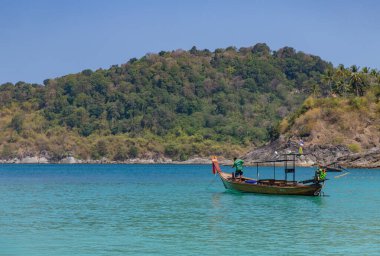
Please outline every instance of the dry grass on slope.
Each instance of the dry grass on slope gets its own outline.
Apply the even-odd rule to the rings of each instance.
[[[348,99],[344,98],[328,98],[316,99],[311,97],[306,100],[304,104],[305,112],[294,120],[294,124],[288,129],[287,136],[295,138],[303,138],[307,145],[345,145],[354,153],[376,147],[380,147],[380,104],[378,97],[374,97],[373,93],[369,92],[365,97],[356,97]],[[282,129],[287,129],[286,121],[282,123]]]

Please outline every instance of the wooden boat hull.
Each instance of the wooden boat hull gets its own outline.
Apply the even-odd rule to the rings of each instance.
[[[219,174],[222,181],[226,189],[229,189],[242,192],[255,193],[265,194],[282,195],[293,195],[314,196],[318,196],[322,188],[322,184],[317,184],[305,185],[297,183],[278,185],[271,185],[265,184],[259,181],[255,184],[247,183],[245,181],[233,180],[231,179],[231,175],[226,173],[221,172],[217,174]]]

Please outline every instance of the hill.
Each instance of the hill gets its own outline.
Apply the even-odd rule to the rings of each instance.
[[[217,49],[213,52],[206,50],[199,50],[194,47],[190,51],[179,50],[146,55],[139,59],[131,59],[125,64],[112,66],[108,69],[84,70],[82,72],[44,81],[44,85],[30,84],[23,82],[1,84],[0,89],[0,159],[22,158],[29,156],[42,156],[54,162],[71,155],[79,159],[106,159],[120,161],[132,158],[143,158],[150,159],[169,158],[177,160],[185,160],[193,156],[205,157],[216,154],[229,158],[237,154],[242,154],[250,148],[263,145],[278,135],[276,125],[285,117],[299,108],[304,100],[317,86],[320,91],[326,90],[321,82],[321,77],[325,70],[333,66],[317,57],[286,47],[272,52],[266,44],[258,44],[252,47]]]
[[[327,70],[322,80],[330,89],[327,96],[320,93],[315,93],[307,98],[300,108],[294,113],[283,119],[279,127],[280,138],[264,147],[249,153],[247,158],[251,159],[276,157],[273,151],[284,152],[290,150],[298,153],[299,141],[304,141],[303,151],[308,154],[299,159],[300,164],[310,164],[321,163],[325,164],[336,161],[351,167],[380,167],[380,76],[376,70],[369,71],[365,66],[360,72],[357,67],[346,68],[340,66],[335,69]]]

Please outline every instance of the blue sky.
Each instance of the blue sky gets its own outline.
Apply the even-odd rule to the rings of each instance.
[[[350,1],[326,0],[314,1],[302,0],[276,1],[234,0],[228,1],[218,0],[194,0],[190,1],[150,0],[123,1],[113,0],[66,0],[62,1],[46,0],[0,0],[0,83],[22,81],[41,84],[43,80],[81,71],[88,68],[95,70],[99,68],[108,68],[112,65],[125,63],[132,57],[141,57],[147,53],[158,52],[162,50],[189,49],[194,45],[199,49],[213,50],[230,46],[243,47],[251,46],[264,41],[273,50],[289,45],[300,51],[317,55],[337,66],[341,63],[347,66],[354,64],[380,69],[380,1]]]

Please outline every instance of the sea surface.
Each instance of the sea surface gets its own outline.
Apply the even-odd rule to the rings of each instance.
[[[335,179],[336,173],[328,173],[328,180],[322,197],[282,196],[248,194],[226,191],[220,180],[211,173],[211,165],[0,165],[0,255],[110,255],[318,255],[380,255],[380,170],[352,169],[349,175]],[[296,179],[305,179],[313,176],[313,168],[299,168]],[[250,167],[245,170],[245,175],[256,177],[256,168]],[[273,175],[272,168],[267,167],[260,173],[261,177]],[[277,178],[281,178],[282,170],[278,169]],[[221,166],[228,171],[233,171],[229,166]]]

